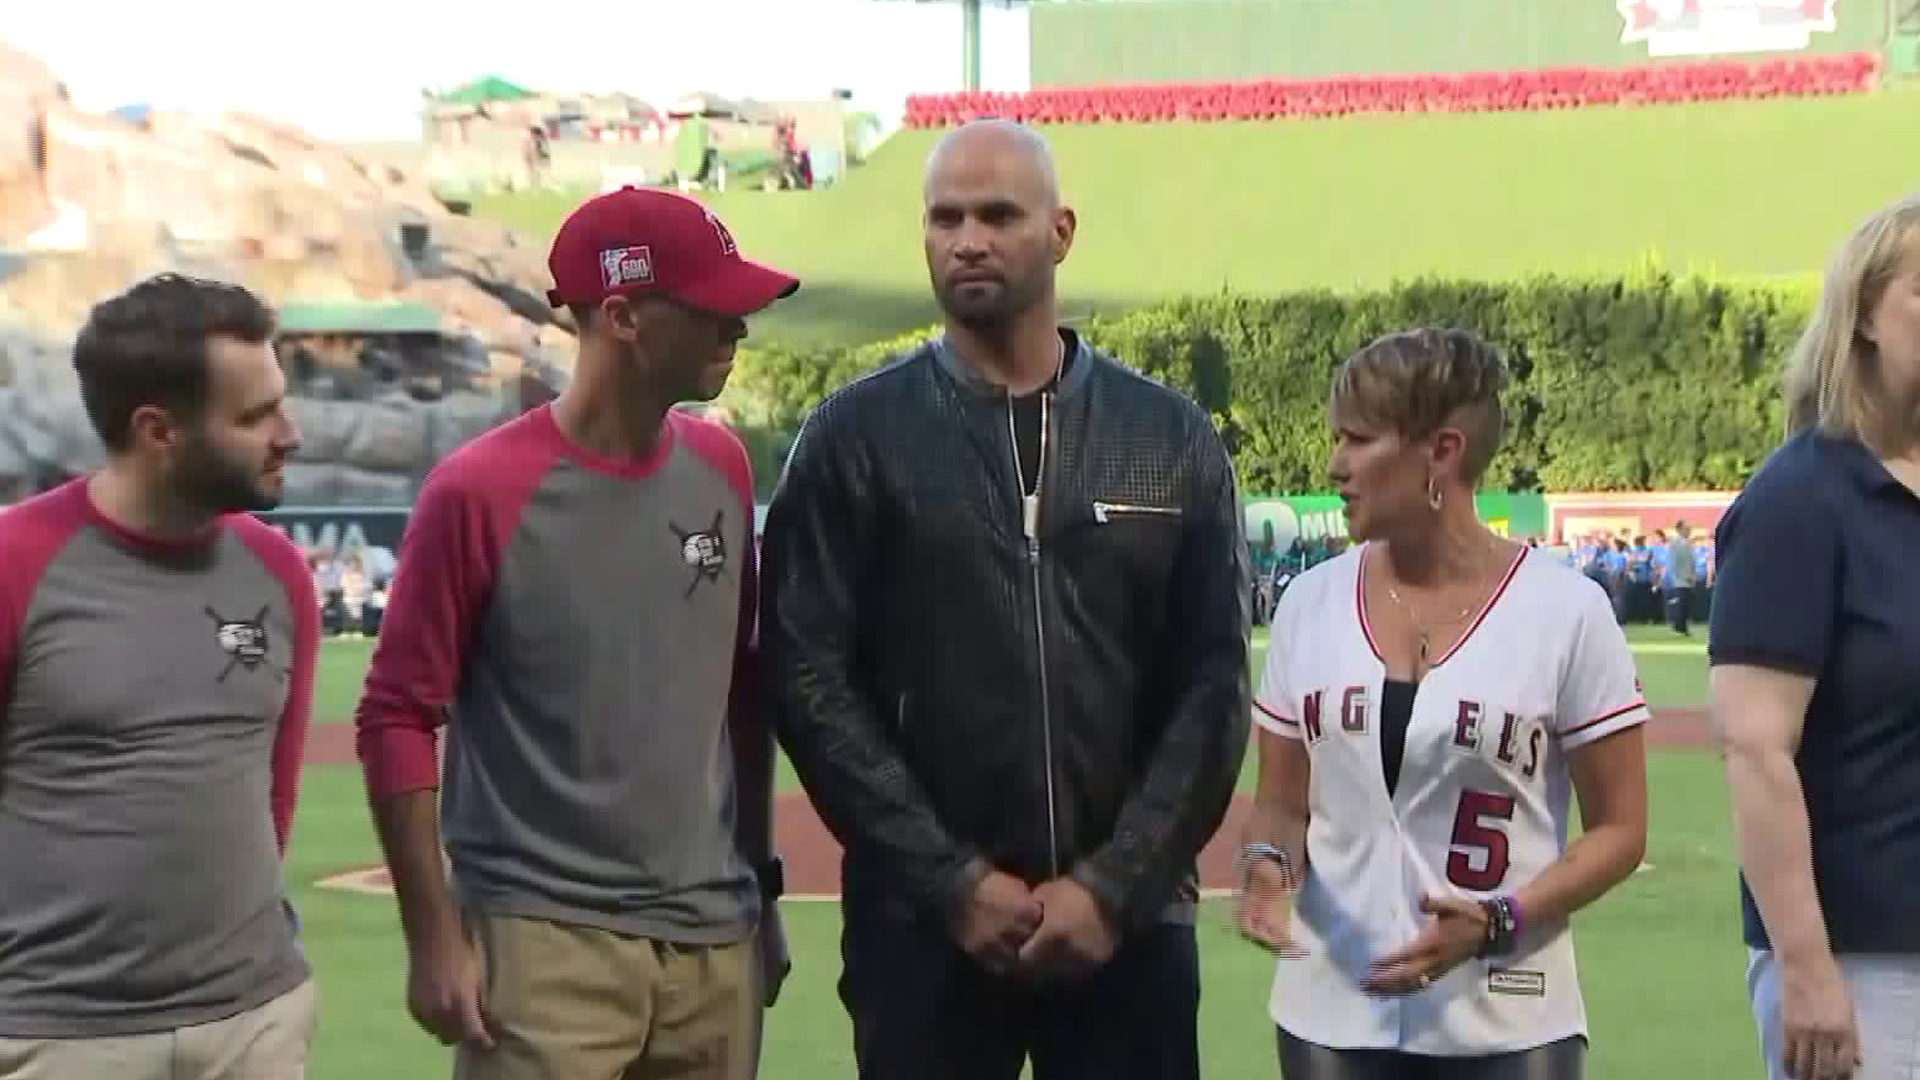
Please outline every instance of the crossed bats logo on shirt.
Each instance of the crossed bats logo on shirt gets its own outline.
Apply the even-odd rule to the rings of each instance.
[[[702,581],[717,582],[726,567],[726,548],[722,530],[724,509],[716,512],[710,528],[690,532],[669,521],[669,527],[680,542],[682,561],[694,570],[682,599],[689,599]]]
[[[230,619],[222,615],[209,604],[204,611],[215,624],[217,644],[230,656],[227,665],[216,678],[216,682],[224,683],[237,666],[253,672],[269,659],[270,637],[265,621],[271,607],[268,603],[251,619]],[[284,681],[285,675],[276,669],[272,671],[276,679]]]

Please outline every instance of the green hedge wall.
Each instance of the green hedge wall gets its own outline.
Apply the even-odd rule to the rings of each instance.
[[[1815,300],[1815,282],[1737,281],[1675,275],[1653,266],[1611,277],[1536,276],[1503,283],[1420,279],[1371,293],[1302,292],[1272,297],[1224,295],[1182,299],[1087,321],[1082,332],[1130,365],[1194,397],[1212,412],[1233,448],[1244,491],[1322,490],[1330,438],[1324,409],[1331,371],[1346,355],[1383,332],[1422,325],[1468,326],[1504,349],[1514,372],[1506,446],[1495,459],[1485,486],[1499,491],[1737,489],[1784,432],[1779,371]],[[730,395],[746,421],[763,492],[771,488],[794,429],[824,394],[932,335],[932,329],[852,350],[745,349]]]

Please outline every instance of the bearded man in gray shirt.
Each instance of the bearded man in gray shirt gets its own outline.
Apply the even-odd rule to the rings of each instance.
[[[281,874],[311,706],[320,619],[312,577],[293,543],[248,512],[277,506],[284,487],[282,464],[298,445],[273,344],[274,316],[258,298],[240,287],[163,274],[97,306],[73,347],[83,404],[110,458],[106,468],[0,513],[0,852],[0,1080],[299,1080],[316,1024],[317,998]]]

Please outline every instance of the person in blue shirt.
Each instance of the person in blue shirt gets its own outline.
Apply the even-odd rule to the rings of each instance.
[[[1653,531],[1649,548],[1654,589],[1658,592],[1664,591],[1668,564],[1668,555],[1667,550],[1669,539],[1666,529],[1662,528]]]
[[[1629,618],[1634,622],[1643,622],[1648,620],[1653,601],[1653,583],[1650,551],[1646,535],[1636,535],[1628,554],[1629,601],[1628,606]]]
[[[1607,549],[1599,535],[1589,535],[1578,540],[1574,549],[1577,553],[1577,565],[1588,577],[1605,586],[1606,580],[1604,557]]]
[[[1875,214],[1849,238],[1833,261],[1812,319],[1789,361],[1785,380],[1789,439],[1768,457],[1717,523],[1709,566],[1714,578],[1709,641],[1711,705],[1722,738],[1738,853],[1749,992],[1768,1080],[1889,1080],[1920,1075],[1920,919],[1914,891],[1920,869],[1920,575],[1914,572],[1920,545],[1920,196],[1911,196]]]
[[[1608,594],[1611,598],[1617,621],[1624,623],[1628,621],[1629,588],[1630,584],[1628,573],[1629,555],[1627,541],[1623,538],[1615,538],[1602,556],[1603,578]]]
[[[1691,598],[1693,617],[1696,621],[1707,622],[1710,616],[1713,557],[1713,545],[1709,539],[1694,545],[1695,583]]]

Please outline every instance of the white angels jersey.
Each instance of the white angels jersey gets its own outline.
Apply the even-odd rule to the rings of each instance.
[[[1363,989],[1370,962],[1414,940],[1429,918],[1418,909],[1422,892],[1480,898],[1516,892],[1560,857],[1567,843],[1571,788],[1566,753],[1649,718],[1629,648],[1602,588],[1570,567],[1520,548],[1500,585],[1456,646],[1434,661],[1415,691],[1397,783],[1390,796],[1383,767],[1379,710],[1386,670],[1362,609],[1365,546],[1359,546],[1292,581],[1277,608],[1254,721],[1279,736],[1306,740],[1311,763],[1306,875],[1295,906],[1294,935],[1308,955],[1278,961],[1270,1001],[1272,1020],[1297,1038],[1333,1048],[1376,1048],[1443,1056],[1469,1056],[1527,1049],[1587,1031],[1568,920],[1542,925],[1526,917],[1513,952],[1498,959],[1469,959],[1421,992],[1402,997],[1375,997]]]

